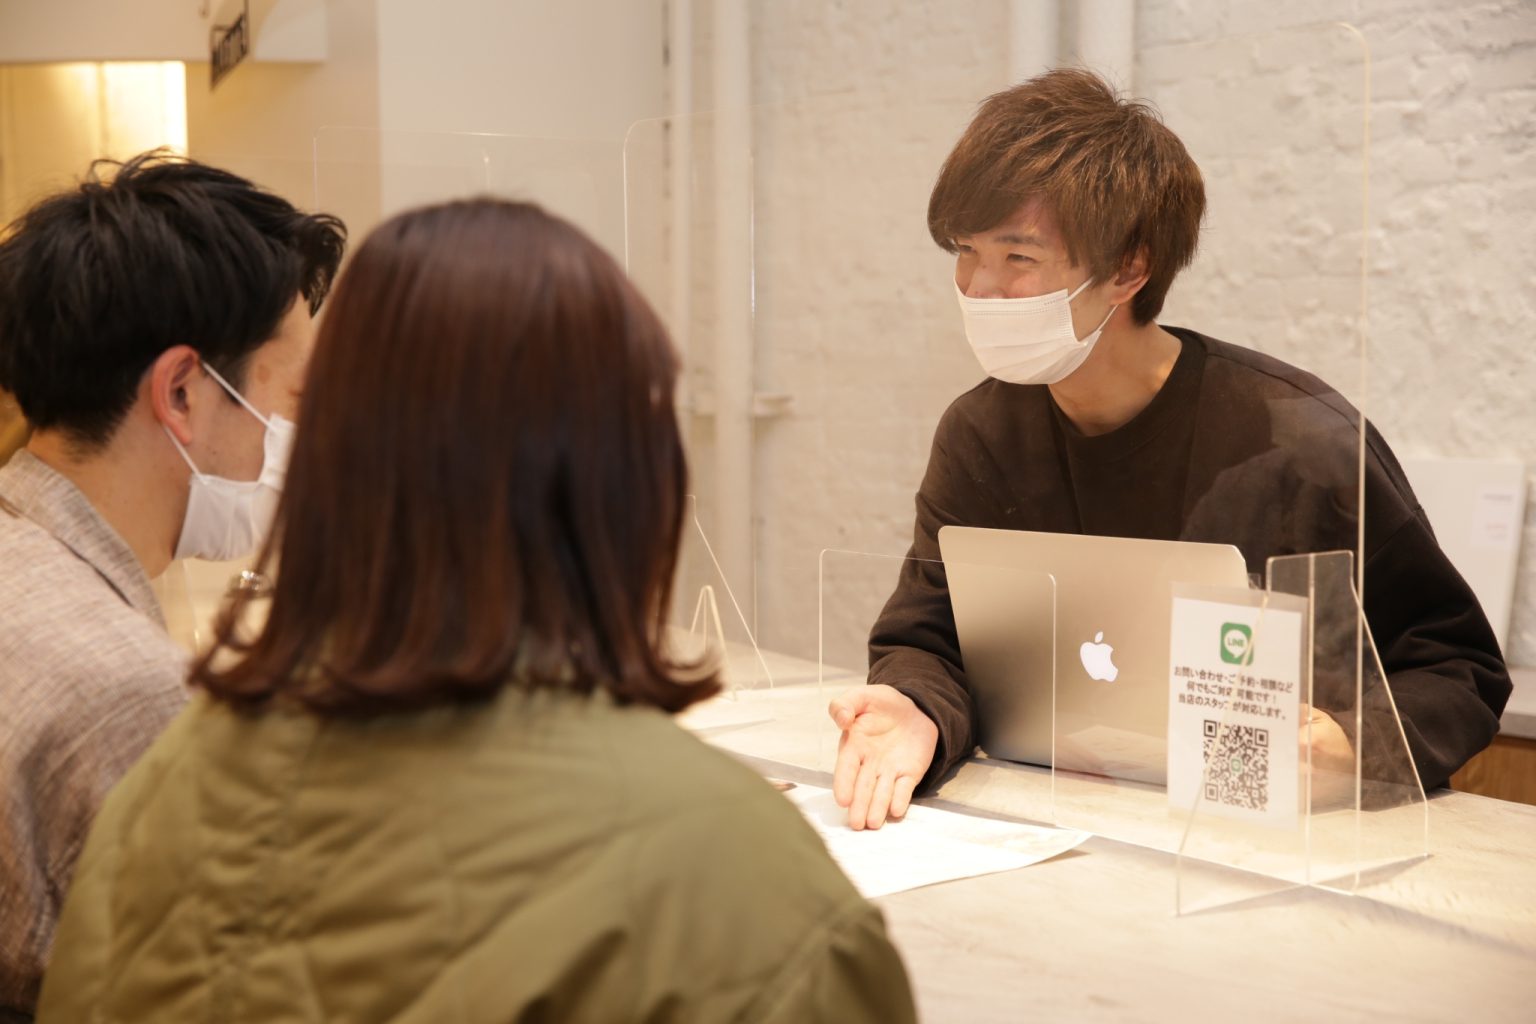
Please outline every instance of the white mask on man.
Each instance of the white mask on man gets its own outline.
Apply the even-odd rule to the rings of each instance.
[[[1066,378],[1085,361],[1116,307],[1112,307],[1101,324],[1081,340],[1076,337],[1069,303],[1092,283],[1091,279],[1069,293],[1066,289],[1035,297],[1008,299],[974,299],[955,286],[968,342],[987,375],[1014,384],[1054,384]]]
[[[212,368],[203,364],[209,375],[265,426],[263,465],[256,481],[237,481],[201,473],[177,438],[166,427],[166,432],[192,472],[188,502],[174,557],[227,561],[254,554],[270,529],[275,516],[278,497],[283,487],[293,439],[294,423],[277,414],[264,416]]]

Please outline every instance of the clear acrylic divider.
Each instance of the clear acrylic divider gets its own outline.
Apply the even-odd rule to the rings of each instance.
[[[680,723],[708,741],[737,754],[811,771],[831,772],[835,748],[828,745],[831,725],[817,661],[782,650],[763,647],[697,513],[697,500],[692,496],[674,587],[671,635],[673,646],[696,658],[700,652],[713,654],[721,667],[722,693],[714,699],[689,708],[679,716]]]
[[[622,196],[624,206],[626,270],[666,324],[681,364],[675,399],[694,492],[699,530],[711,539],[706,559],[736,584],[735,597],[743,619],[757,629],[759,589],[754,451],[759,419],[753,393],[755,328],[752,153],[740,126],[751,119],[750,111],[736,111],[642,121],[630,127],[624,142]]]
[[[865,684],[869,672],[871,632],[904,573],[943,573],[942,562],[911,559],[902,555],[826,549],[819,553],[817,572],[817,683],[835,695],[850,687]]]
[[[1215,632],[1197,668],[1185,668],[1180,647],[1180,599],[1188,592],[1215,592],[1236,603],[1251,603],[1240,553],[1229,547],[1206,545],[1173,550],[1126,538],[1070,539],[1080,552],[1099,550],[1104,564],[1124,566],[1128,577],[1122,593],[1107,593],[1075,576],[1060,579],[1052,728],[1052,820],[1055,824],[1170,853],[1179,849],[1189,807],[1173,795],[1198,780],[1200,769],[1198,738],[1192,767],[1187,758],[1187,719],[1193,707],[1212,706],[1221,684]],[[1258,622],[1247,622],[1245,636],[1257,632]],[[1234,612],[1227,617],[1244,620],[1254,616]]]
[[[868,662],[867,637],[902,573],[900,558],[852,553],[904,549],[913,540],[912,499],[944,410],[981,378],[954,311],[953,262],[926,237],[921,219],[936,170],[974,111],[973,103],[890,107],[874,97],[856,96],[637,122],[625,142],[626,249],[629,272],[666,319],[684,361],[679,407],[703,524],[759,648],[815,662],[826,702]],[[1161,323],[1182,324],[1264,355],[1195,342],[1206,355],[1190,430],[1190,472],[1148,491],[1147,505],[1164,516],[1154,536],[1239,549],[1235,583],[1261,580],[1270,557],[1362,548],[1366,373],[1364,279],[1366,62],[1359,35],[1347,26],[1322,25],[1208,43],[1152,48],[1139,66],[1137,90],[1152,99],[1202,168],[1210,203],[1200,256],[1176,284]],[[1166,757],[1169,674],[1152,683],[1164,712],[1119,732],[1112,716],[1066,728],[1051,712],[1042,724],[1068,761],[1055,776],[1051,820],[1176,853],[1185,842],[1191,808],[1170,808],[1165,782],[1144,768]],[[963,502],[919,496],[961,526],[1116,535],[1116,523],[1095,521],[1091,504],[1064,515],[1032,505],[996,451],[962,466],[929,462],[929,479]],[[912,644],[953,648],[940,658],[965,673],[953,624],[939,616],[911,631]],[[938,539],[920,522],[909,560],[937,562]],[[1058,613],[1073,582],[1056,565],[1028,569],[1051,581]],[[1050,642],[1057,665],[1080,662],[1091,633],[1060,649],[1059,633]],[[1160,597],[1143,614],[1153,628],[1171,629],[1170,606]],[[997,780],[1039,777],[991,758]],[[943,582],[924,594],[948,610],[952,596]],[[992,714],[979,708],[978,729],[994,745]],[[1263,618],[1286,603],[1276,594],[1261,610]]]
[[[559,138],[473,133],[435,133],[339,126],[321,128],[314,137],[314,191],[316,207],[341,217],[347,223],[353,247],[382,220],[405,210],[427,204],[483,196],[535,202],[582,228],[623,263],[625,234],[622,142],[613,140]]]
[[[1365,507],[1368,429],[1363,409],[1368,381],[1365,286],[1368,59],[1360,34],[1348,25],[1330,23],[1198,43],[1149,48],[1138,63],[1138,82],[1201,167],[1210,203],[1198,258],[1175,286],[1159,323],[1184,324],[1281,360],[1286,367],[1247,352],[1208,352],[1191,433],[1191,463],[1174,487],[1180,541],[1238,548],[1253,587],[1273,558],[1336,551],[1359,553],[1369,542]],[[1094,640],[1075,636],[1058,661],[1054,810],[1056,823],[1182,855],[1181,864],[1217,864],[1266,890],[1330,874],[1316,848],[1321,836],[1272,825],[1297,781],[1280,770],[1271,790],[1271,826],[1219,817],[1211,804],[1194,804],[1186,789],[1232,794],[1250,781],[1253,761],[1229,753],[1255,738],[1251,710],[1283,716],[1305,740],[1323,727],[1306,725],[1300,699],[1283,707],[1261,681],[1227,691],[1234,665],[1181,668],[1211,675],[1192,680],[1211,692],[1192,692],[1180,671],[1177,629],[1191,608],[1178,603],[1177,583],[1167,605],[1158,599],[1145,615],[1168,631],[1170,658],[1157,694],[1083,696]],[[1250,593],[1236,573],[1224,582],[1235,622],[1214,622],[1250,630],[1253,650],[1287,650],[1299,610],[1290,587]],[[1181,725],[1180,695],[1215,699],[1195,725],[1211,732],[1190,738]],[[1331,766],[1313,766],[1300,790],[1325,788]],[[1163,705],[1165,714],[1128,715],[1125,702]],[[1185,883],[1177,900],[1185,907],[1207,894]],[[1329,668],[1360,680],[1353,660]],[[1268,737],[1289,750],[1285,726]],[[1333,857],[1342,872],[1359,861]],[[1319,613],[1335,618],[1344,612],[1331,605]],[[1306,119],[1287,115],[1305,103]],[[1151,492],[1148,505],[1168,504]]]
[[[1308,881],[1314,885],[1353,893],[1429,854],[1428,803],[1356,588],[1357,570],[1351,552],[1272,558],[1267,570],[1270,592],[1301,595],[1313,609],[1311,625],[1313,658],[1311,729],[1336,728],[1348,745],[1348,759],[1323,763],[1314,755],[1311,765],[1311,859]],[[1311,742],[1312,749],[1325,750],[1322,742]]]
[[[1271,605],[1302,608],[1302,629],[1288,628],[1272,615],[1254,631],[1252,650],[1302,637],[1304,690],[1288,709],[1298,722],[1295,756],[1286,757],[1278,742],[1290,733],[1284,729],[1254,768],[1255,738],[1251,699],[1265,679],[1258,671],[1223,699],[1201,785],[1192,800],[1178,859],[1177,910],[1189,914],[1304,885],[1357,894],[1428,855],[1428,806],[1355,589],[1354,559],[1348,551],[1275,558],[1270,561],[1265,598]],[[1259,814],[1251,808],[1252,793],[1289,793],[1289,778],[1266,774],[1265,768],[1285,765],[1295,776],[1294,812]]]
[[[721,665],[722,699],[735,700],[745,691],[772,689],[776,684],[774,667],[761,648],[741,602],[741,590],[728,577],[699,518],[697,498],[689,494],[674,580],[667,641],[672,652],[691,661],[707,656]],[[793,681],[810,677],[808,667],[796,672],[792,663],[781,664],[778,673]]]
[[[236,560],[220,562],[189,558],[171,562],[163,574],[150,583],[160,604],[170,636],[189,653],[200,653],[212,645],[217,616],[235,588],[255,585],[255,576],[250,571],[256,560],[254,555]]]
[[[822,549],[896,550],[911,540],[912,492],[943,406],[977,380],[975,363],[956,330],[949,261],[922,231],[921,213],[934,171],[975,104],[890,105],[874,95],[767,105],[636,122],[625,140],[625,172],[628,272],[666,322],[682,361],[678,406],[701,522],[763,648],[814,661],[818,655],[815,592]],[[878,138],[899,149],[899,158],[870,160],[869,144]],[[875,300],[873,274],[850,278],[850,267],[883,267]],[[887,273],[894,248],[910,271],[897,280]],[[907,215],[893,221],[892,198]]]
[[[1367,397],[1367,290],[1370,56],[1362,33],[1342,21],[1319,23],[1203,41],[1148,47],[1138,52],[1136,88],[1151,100],[1201,169],[1207,204],[1197,257],[1172,286],[1158,323],[1183,325],[1274,357],[1317,376],[1362,414]]]
[[[1170,703],[1168,821],[1178,826],[1176,911],[1189,913],[1268,895],[1308,884],[1312,865],[1313,811],[1339,798],[1343,764],[1313,758],[1312,683],[1314,678],[1313,613],[1316,607],[1301,597],[1264,590],[1239,592],[1187,588],[1179,595],[1188,603],[1176,611],[1223,661],[1219,666],[1200,667],[1199,653],[1173,656]],[[1237,631],[1239,643],[1228,644],[1229,631]]]
[[[317,186],[316,163],[311,147],[298,148],[283,157],[273,153],[243,150],[193,147],[189,153],[191,158],[241,176],[289,201],[298,208],[308,211],[322,211],[341,216],[341,211],[325,209],[317,203]]]
[[[827,737],[831,728],[816,661],[762,645],[741,600],[741,591],[720,561],[714,543],[698,514],[698,500],[690,494],[674,587],[667,643],[674,654],[694,660],[707,655],[719,668],[723,691],[714,698],[688,708],[678,716],[679,723],[707,742],[760,763],[753,766],[768,774],[783,774],[778,769],[788,766],[805,771],[831,771],[836,744]]]
[[[986,681],[971,691],[990,730],[983,735],[983,746],[1019,761],[1034,760],[1033,769],[1014,764],[1028,778],[1024,802],[1011,798],[994,807],[981,799],[976,807],[1044,821],[1043,808],[1048,807],[1051,679],[1054,650],[1054,580],[1048,575],[1001,565],[916,559],[895,555],[829,549],[818,553],[818,656],[814,662],[776,652],[762,651],[763,658],[780,672],[775,687],[744,690],[685,713],[682,721],[707,739],[740,754],[825,775],[819,782],[827,785],[835,768],[841,734],[828,713],[831,700],[868,681],[872,630],[903,575],[948,578],[951,598],[960,621],[960,633],[972,655],[971,671]],[[959,787],[938,795],[962,804],[970,802]]]
[[[204,627],[191,599],[185,565],[183,561],[172,561],[161,575],[150,581],[151,589],[159,603],[168,633],[177,644],[190,653],[195,653],[202,648]]]
[[[966,698],[974,704],[982,762],[997,762],[977,771],[986,776],[992,767],[1003,767],[1020,792],[1000,800],[988,799],[987,782],[941,780],[936,795],[965,806],[1044,821],[1050,780],[1052,682],[1056,655],[1056,580],[1048,574],[994,560],[924,559],[898,555],[831,549],[819,553],[818,643],[823,705],[847,691],[874,681],[897,687],[923,682],[890,639],[904,617],[908,594],[946,590],[949,616],[964,655]],[[831,771],[840,732],[828,720],[823,761]],[[940,679],[935,682],[946,688],[962,684]]]

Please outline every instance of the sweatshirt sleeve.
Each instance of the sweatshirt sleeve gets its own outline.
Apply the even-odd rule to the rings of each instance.
[[[1438,545],[1421,511],[1417,511],[1372,551],[1366,563],[1363,605],[1411,754],[1425,789],[1446,785],[1451,775],[1492,741],[1512,685],[1495,636],[1474,594]]]
[[[976,744],[974,707],[966,679],[937,538],[940,529],[947,524],[976,525],[998,521],[986,506],[991,493],[986,484],[987,470],[961,464],[951,450],[972,451],[978,447],[961,436],[968,429],[953,406],[937,429],[927,469],[915,499],[914,539],[894,590],[871,632],[869,683],[889,685],[910,698],[937,725],[938,737],[933,761],[917,789],[918,794],[926,793],[957,763],[971,755]]]

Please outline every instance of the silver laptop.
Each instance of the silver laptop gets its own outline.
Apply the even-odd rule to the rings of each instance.
[[[1174,582],[1246,587],[1249,581],[1243,557],[1235,546],[946,526],[938,534],[964,666],[978,714],[979,742],[987,756],[1165,785],[1172,590]]]

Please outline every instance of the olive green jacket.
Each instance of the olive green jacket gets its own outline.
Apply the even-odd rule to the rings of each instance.
[[[205,697],[197,698],[110,795],[79,861],[43,990],[39,1020],[72,1024],[160,1021],[229,1024],[324,1021],[448,1024],[521,1021],[898,1022],[914,1019],[907,979],[876,908],[856,894],[797,811],[762,779],[652,710],[616,707],[608,698],[509,689],[493,701],[360,721],[324,719],[293,709],[246,716]]]

